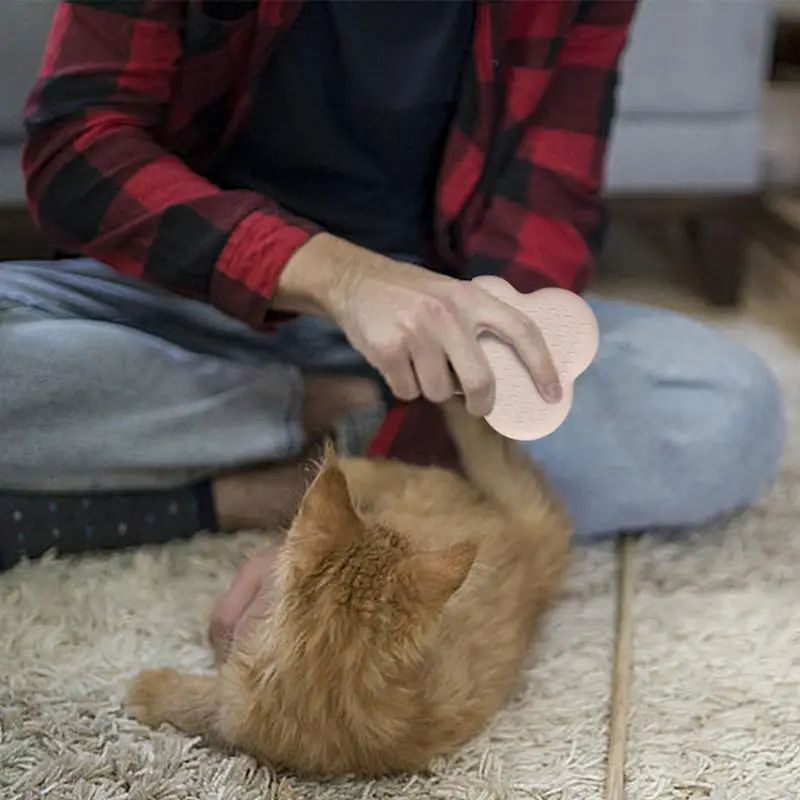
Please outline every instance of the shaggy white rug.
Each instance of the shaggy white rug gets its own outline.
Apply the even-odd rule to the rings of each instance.
[[[633,800],[672,798],[723,800],[785,800],[800,797],[800,352],[766,331],[739,324],[731,332],[767,359],[782,382],[790,432],[782,472],[774,489],[748,512],[688,536],[642,538],[637,547],[637,595],[635,605],[635,665],[628,758],[628,796]]]
[[[435,764],[432,777],[391,781],[318,783],[293,780],[254,765],[247,757],[225,758],[168,729],[153,732],[127,719],[118,705],[125,681],[143,666],[173,665],[202,670],[211,666],[203,634],[212,601],[226,587],[243,555],[264,538],[250,534],[233,537],[207,537],[146,552],[26,565],[0,578],[0,797],[4,800],[111,800],[207,800],[405,798],[551,798],[555,797],[598,798],[604,778],[605,729],[611,638],[613,559],[610,549],[601,546],[578,554],[568,595],[550,619],[518,697],[485,734],[455,758]]]
[[[218,800],[391,798],[593,800],[603,795],[615,569],[611,549],[604,545],[578,550],[566,598],[552,615],[533,654],[518,697],[485,734],[452,759],[436,764],[430,777],[391,781],[314,783],[277,775],[243,757],[225,758],[167,729],[152,732],[125,718],[118,703],[125,680],[143,666],[173,665],[204,670],[211,665],[203,634],[212,600],[225,588],[244,554],[260,540],[246,533],[236,537],[207,537],[153,551],[26,565],[0,578],[0,799],[107,800]],[[796,409],[800,409],[800,359],[772,336],[746,329],[745,338],[768,357],[784,383],[792,417],[792,439],[780,483],[765,501],[744,515],[687,540],[644,540],[639,546],[639,591],[636,601],[636,660],[628,776],[629,798],[784,799],[800,795],[800,729],[798,709],[800,635],[796,608],[800,595],[800,535],[796,530],[800,500],[800,444]]]

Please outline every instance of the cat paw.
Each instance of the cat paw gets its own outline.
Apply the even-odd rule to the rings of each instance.
[[[178,673],[170,668],[160,668],[141,671],[133,680],[127,690],[123,704],[125,711],[138,722],[153,728],[158,728],[165,720],[165,700],[170,694]]]

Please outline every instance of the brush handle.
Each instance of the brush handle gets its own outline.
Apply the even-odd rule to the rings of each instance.
[[[589,367],[596,355],[599,344],[599,330],[597,320],[590,306],[578,295],[563,289],[547,288],[526,295],[518,292],[504,280],[491,276],[482,276],[473,280],[485,290],[530,317],[540,330],[558,371],[563,391],[562,401],[554,404],[546,402],[539,393],[532,378],[511,346],[489,333],[481,334],[479,340],[494,374],[496,385],[495,406],[486,419],[490,426],[505,437],[522,441],[529,441],[544,437],[558,428],[567,417],[572,405],[575,380]]]

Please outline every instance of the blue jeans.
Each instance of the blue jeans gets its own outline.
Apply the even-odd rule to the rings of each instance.
[[[785,441],[785,420],[782,394],[773,374],[758,356],[714,329],[674,313],[617,301],[590,299],[600,327],[601,341],[598,355],[577,386],[573,409],[564,424],[550,436],[526,445],[534,459],[542,464],[555,488],[564,497],[576,521],[577,534],[585,536],[660,527],[693,526],[750,503],[774,480]]]
[[[301,318],[267,337],[207,306],[125,277],[90,259],[72,261],[13,263],[0,265],[0,362],[4,367],[0,404],[0,489],[23,491],[141,490],[176,487],[243,464],[283,460],[299,453],[305,444],[300,418],[303,370],[358,369],[364,364],[338,331],[312,318]],[[691,526],[751,502],[775,477],[786,431],[781,394],[771,371],[757,356],[715,330],[670,312],[620,302],[590,299],[600,324],[601,342],[597,359],[578,381],[572,411],[563,425],[547,438],[522,445],[543,468],[575,517],[579,537],[663,526]]]

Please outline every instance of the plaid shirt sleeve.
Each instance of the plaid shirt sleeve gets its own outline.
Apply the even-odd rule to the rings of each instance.
[[[605,230],[605,214],[600,196],[608,138],[614,114],[619,61],[635,11],[636,0],[581,0],[568,32],[549,70],[542,69],[542,55],[555,44],[556,30],[542,29],[526,38],[515,38],[509,50],[513,60],[504,109],[505,123],[498,136],[492,161],[501,165],[489,184],[491,196],[484,219],[467,243],[470,277],[479,274],[500,274],[520,291],[529,292],[549,285],[580,291],[588,279]],[[555,28],[558,18],[555,8],[549,18]]]
[[[552,47],[556,30],[543,30],[541,36],[514,40],[515,62],[523,65],[507,88],[505,116],[508,124],[498,133],[490,160],[503,165],[488,182],[491,196],[483,222],[467,240],[469,277],[481,274],[501,275],[523,293],[553,285],[579,292],[590,275],[594,255],[601,244],[605,223],[600,195],[607,141],[614,116],[618,66],[635,10],[636,0],[582,0],[543,89],[542,69],[528,66],[543,62],[538,53]],[[371,456],[396,458],[410,463],[458,468],[459,459],[437,406],[421,400],[393,407],[368,449]]]
[[[30,208],[39,225],[60,245],[98,259],[124,273],[157,282],[177,292],[206,299],[224,311],[257,326],[263,323],[280,271],[293,252],[315,231],[314,226],[289,214],[257,192],[220,190],[158,144],[164,121],[173,112],[175,75],[182,52],[186,0],[62,0],[56,11],[40,74],[26,106],[27,137],[23,158]]]

